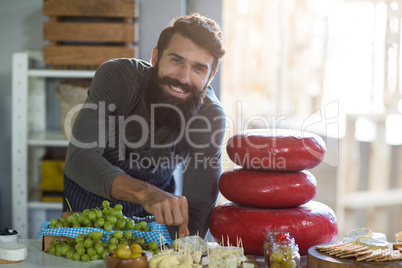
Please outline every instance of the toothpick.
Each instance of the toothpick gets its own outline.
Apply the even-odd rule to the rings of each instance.
[[[232,255],[232,249],[229,242],[229,238],[228,239],[229,254],[229,267],[231,267]]]
[[[179,241],[177,239],[177,232],[175,232],[175,239],[176,241],[174,250],[177,251],[178,251],[178,245]]]
[[[160,243],[160,250],[162,253],[162,234],[160,234],[160,239],[159,237]]]
[[[185,252],[187,252],[188,248],[188,239],[185,239]]]
[[[237,244],[236,249],[237,249],[236,254],[237,259],[239,256],[239,239],[238,241],[239,237],[237,236],[236,235]]]
[[[242,240],[240,237],[240,243],[242,250],[244,256],[244,250]]]
[[[200,247],[198,243],[199,243],[199,230],[197,230],[196,242],[195,251],[197,251],[199,247]]]

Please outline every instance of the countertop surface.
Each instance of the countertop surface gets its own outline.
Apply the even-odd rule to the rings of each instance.
[[[106,267],[105,263],[103,259],[88,262],[76,261],[71,260],[64,257],[57,257],[57,256],[42,252],[42,239],[34,240],[27,239],[29,240],[20,239],[18,242],[27,246],[28,255],[27,259],[19,263],[7,264],[1,264],[1,268],[12,267],[24,267],[29,268],[46,267],[50,268],[57,267],[102,267],[102,268]],[[255,260],[259,267],[264,267],[264,260],[263,256],[255,256]],[[306,262],[306,256],[302,256],[301,267],[307,267]]]
[[[24,267],[29,268],[50,267],[102,267],[102,268],[106,267],[105,263],[103,259],[89,262],[85,263],[84,262],[71,260],[64,257],[59,257],[48,253],[42,252],[42,239],[32,240],[28,239],[28,240],[21,239],[17,242],[27,246],[28,255],[27,259],[19,263],[7,264],[1,264],[1,268],[12,267]]]

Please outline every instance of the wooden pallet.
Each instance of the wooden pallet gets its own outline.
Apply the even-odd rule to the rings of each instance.
[[[138,56],[138,48],[136,44],[138,41],[138,24],[135,19],[138,18],[138,5],[137,0],[44,0],[43,9],[44,15],[49,15],[49,21],[44,23],[44,39],[49,41],[49,45],[44,47],[44,62],[53,68],[74,69],[96,69],[99,65],[108,60],[114,58],[130,58]]]

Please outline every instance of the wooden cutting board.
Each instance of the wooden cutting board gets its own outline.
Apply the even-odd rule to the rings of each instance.
[[[317,251],[314,246],[308,249],[307,264],[307,268],[340,268],[363,267],[383,267],[402,268],[402,261],[382,262],[374,262],[376,261],[368,262],[363,261],[359,262],[352,258],[347,259],[343,259],[331,256],[327,254]],[[333,244],[337,242],[333,242],[331,243],[321,244],[320,246]]]
[[[22,262],[23,261],[11,261],[0,259],[0,264],[14,264]]]

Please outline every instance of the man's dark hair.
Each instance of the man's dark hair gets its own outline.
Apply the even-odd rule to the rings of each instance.
[[[167,48],[172,37],[176,33],[180,33],[183,37],[188,38],[197,45],[209,51],[214,58],[212,69],[212,73],[216,71],[220,58],[224,57],[225,51],[223,44],[223,35],[219,25],[215,21],[196,13],[190,15],[179,17],[173,20],[168,27],[161,32],[157,45],[158,54],[162,55],[163,51]]]

